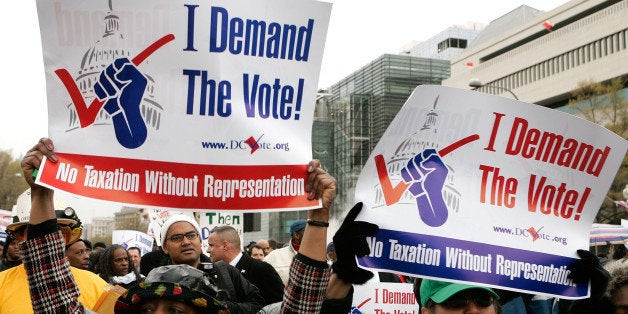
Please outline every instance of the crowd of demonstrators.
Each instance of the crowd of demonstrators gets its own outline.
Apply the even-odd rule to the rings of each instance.
[[[119,285],[125,288],[130,287],[142,281],[141,277],[131,262],[131,258],[127,250],[122,246],[118,244],[113,244],[104,249],[94,270],[102,279],[112,285]]]
[[[315,162],[307,167],[310,173],[306,187],[311,197],[321,198],[323,207],[309,211],[303,229],[297,224],[290,234],[301,232],[296,248],[292,243],[287,246],[297,249],[289,267],[288,281],[281,301],[269,304],[262,309],[262,304],[266,304],[257,287],[243,276],[268,272],[245,266],[237,267],[245,260],[268,265],[244,254],[240,248],[240,239],[234,228],[226,226],[216,228],[210,234],[210,257],[201,254],[200,228],[194,219],[185,215],[174,216],[164,223],[160,236],[164,252],[169,258],[170,266],[158,266],[149,273],[144,282],[130,286],[128,291],[118,301],[115,313],[132,313],[156,311],[162,309],[181,312],[226,313],[285,313],[348,313],[351,309],[353,286],[363,284],[373,277],[373,273],[357,266],[356,258],[370,253],[366,238],[379,230],[376,224],[355,220],[363,206],[359,203],[351,209],[333,238],[331,246],[327,242],[327,231],[331,202],[335,193],[335,180]],[[0,311],[29,312],[31,305],[35,313],[82,312],[84,306],[90,310],[106,286],[105,281],[91,273],[70,266],[65,255],[67,246],[78,242],[77,221],[58,219],[54,211],[52,190],[35,185],[30,176],[39,165],[44,154],[54,162],[52,142],[43,138],[23,159],[23,170],[31,189],[32,208],[30,222],[6,228],[10,235],[18,241],[24,264],[0,273],[0,290],[12,291],[10,301],[4,293],[0,298]],[[520,313],[556,313],[560,314],[589,313],[623,313],[628,307],[628,267],[622,263],[615,263],[615,269],[604,269],[599,258],[589,251],[577,250],[580,258],[571,265],[569,278],[578,283],[591,282],[591,298],[579,300],[552,300],[546,309],[530,308],[534,297],[527,299]],[[505,310],[513,299],[502,298],[500,291],[481,286],[419,279],[415,281],[415,293],[422,314],[461,313],[516,313]],[[121,246],[113,245],[103,251],[101,260],[113,261],[119,257],[119,263],[110,263],[112,273],[119,268],[134,269],[128,251]],[[329,248],[333,248],[337,258],[331,257]],[[260,288],[262,294],[270,288]],[[162,296],[156,299],[156,291]]]
[[[236,229],[231,226],[220,226],[211,230],[208,240],[208,248],[207,252],[210,256],[211,262],[215,263],[221,261],[229,264],[235,267],[239,270],[243,277],[258,288],[264,300],[263,306],[281,301],[283,296],[284,285],[276,270],[269,264],[263,261],[257,260],[243,253],[241,249],[240,237]]]
[[[74,243],[66,246],[65,253],[68,258],[70,265],[74,267],[86,270],[90,270],[90,252],[88,248],[85,243],[85,241],[80,239]]]
[[[284,285],[288,283],[289,271],[293,258],[299,250],[306,225],[306,220],[302,219],[293,222],[290,227],[290,233],[291,239],[288,245],[270,252],[264,259],[264,261],[270,264],[274,267],[281,278]]]
[[[53,213],[53,190],[35,185],[31,177],[34,169],[38,168],[44,155],[55,163],[56,159],[51,141],[43,138],[23,159],[22,166],[24,174],[31,187],[36,187],[31,195],[32,208],[29,227],[12,233],[27,238],[21,245],[28,274],[26,285],[30,285],[33,307],[37,313],[79,313],[83,311],[83,305],[89,308],[90,304],[82,299],[86,291],[76,277],[75,270],[66,262],[63,253],[64,245],[75,241],[71,226],[62,226]],[[131,287],[118,301],[115,312],[148,312],[160,309],[179,310],[185,313],[189,310],[201,310],[205,313],[218,313],[227,307],[231,313],[253,313],[257,311],[251,302],[242,302],[248,304],[245,308],[233,307],[234,302],[217,300],[200,291],[185,285],[185,278],[195,277],[189,273],[198,272],[196,268],[201,265],[200,250],[200,228],[194,219],[181,215],[172,217],[164,223],[161,234],[164,251],[169,254],[174,265],[159,267],[150,272],[146,281]],[[311,181],[319,177],[319,171],[310,166],[309,191],[311,199],[323,193],[324,204],[322,214],[314,210],[308,212],[308,217],[319,224],[305,231],[304,244],[290,273],[291,284],[287,287],[284,300],[281,304],[285,312],[313,313],[306,309],[320,309],[329,273],[325,257],[326,227],[320,227],[321,221],[328,225],[330,204],[335,192],[335,179],[323,184]],[[202,280],[217,297],[229,292],[237,282],[231,282],[231,286],[224,290],[218,282],[228,279],[220,275],[228,272],[227,276],[240,275],[239,271],[232,272],[228,264],[217,261],[212,264],[214,271],[202,275],[217,285],[208,285],[206,281]],[[257,288],[241,277],[253,292],[257,293]],[[196,294],[184,300],[181,293]],[[175,271],[164,270],[163,267],[174,267]],[[38,280],[41,276],[50,278],[44,281]],[[95,290],[101,294],[104,288]],[[330,176],[323,172],[327,181]],[[220,265],[226,265],[221,271]],[[62,237],[67,238],[64,244]],[[97,281],[105,282],[97,277]],[[176,309],[172,306],[182,306]],[[328,195],[331,189],[332,196]]]

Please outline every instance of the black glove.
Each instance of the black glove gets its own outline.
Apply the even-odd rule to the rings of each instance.
[[[590,280],[591,282],[591,299],[598,299],[603,296],[610,280],[610,274],[602,266],[597,256],[595,256],[591,251],[579,249],[577,252],[581,259],[575,261],[567,268],[572,272],[566,277],[572,280],[576,283],[585,283]]]
[[[373,277],[373,273],[367,270],[359,268],[357,265],[356,256],[361,257],[370,254],[370,250],[365,236],[374,235],[380,228],[374,224],[362,221],[355,221],[362,208],[362,203],[358,202],[348,213],[339,229],[333,237],[333,241],[336,253],[337,259],[332,266],[332,268],[339,278],[346,282],[357,284],[362,284]]]

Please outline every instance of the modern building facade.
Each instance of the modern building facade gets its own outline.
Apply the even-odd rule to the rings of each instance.
[[[329,124],[324,128],[313,128],[313,146],[318,147],[317,139],[327,139],[333,134],[331,145],[332,157],[326,161],[333,165],[327,167],[337,180],[337,195],[334,201],[334,214],[340,215],[353,205],[354,187],[358,177],[371,152],[408,97],[418,85],[429,84],[439,85],[443,79],[449,77],[449,61],[402,55],[385,54],[338,82],[325,91],[322,99],[329,115]]]
[[[617,77],[628,78],[628,0],[574,0],[548,12],[543,12],[524,6],[520,7],[490,23],[469,47],[452,61],[450,78],[443,81],[443,85],[469,89],[469,82],[474,79],[485,85],[480,91],[503,95],[509,98],[508,89],[524,101],[553,108],[564,106],[570,98],[570,91],[576,88],[579,82],[586,81],[607,82]]]

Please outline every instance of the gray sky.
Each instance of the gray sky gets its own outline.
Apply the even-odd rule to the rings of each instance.
[[[464,24],[470,21],[488,24],[492,20],[524,4],[540,10],[549,11],[567,2],[566,0],[482,0],[470,1],[448,0],[433,1],[399,0],[376,1],[368,0],[332,0],[333,5],[319,84],[320,88],[328,87],[384,53],[397,53],[408,42],[425,40],[450,26]],[[2,94],[5,99],[0,107],[0,150],[11,150],[16,157],[23,154],[47,133],[47,114],[43,62],[35,1],[4,1],[5,13],[0,22],[0,27],[3,31],[3,56],[0,60]]]

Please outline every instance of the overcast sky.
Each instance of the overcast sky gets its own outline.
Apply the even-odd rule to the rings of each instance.
[[[450,26],[474,22],[487,23],[524,4],[540,10],[549,11],[567,2],[563,0],[478,0],[474,1],[444,0],[435,1],[397,0],[376,1],[368,0],[333,0],[333,5],[319,84],[320,88],[328,87],[385,53],[398,53],[408,42],[425,40]],[[43,62],[35,1],[29,0],[4,1],[5,12],[0,20],[3,42],[3,51],[0,60],[0,84],[4,100],[0,107],[0,150],[10,150],[17,157],[23,154],[47,133],[47,114]]]

